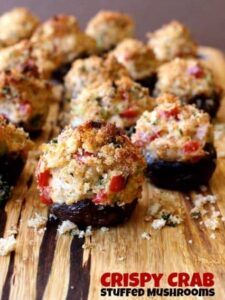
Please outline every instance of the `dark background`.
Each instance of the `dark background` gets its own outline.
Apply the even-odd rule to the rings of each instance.
[[[24,0],[20,1],[16,0],[0,0],[0,11],[3,12],[15,6],[26,6],[32,10],[44,20],[52,15],[59,13],[63,13],[74,14],[80,22],[80,25],[84,28],[86,23],[95,13],[101,9],[107,9],[118,10],[129,13],[135,18],[137,27],[137,36],[143,39],[147,31],[151,31],[159,27],[172,19],[177,19],[185,23],[191,30],[195,38],[203,45],[207,45],[220,48],[225,50],[225,0]]]

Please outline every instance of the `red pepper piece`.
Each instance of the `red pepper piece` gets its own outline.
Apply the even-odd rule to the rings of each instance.
[[[192,75],[196,78],[202,78],[204,76],[204,72],[201,67],[200,68],[197,64],[196,66],[191,67],[188,69],[188,73],[191,75]]]
[[[110,183],[109,188],[110,192],[119,192],[124,189],[126,185],[126,181],[125,178],[121,175],[116,175],[118,176],[113,176]]]
[[[167,111],[163,111],[162,110],[161,115],[167,117],[165,118],[169,118],[172,117],[177,119],[178,117],[179,112],[180,114],[180,109],[178,107],[174,107],[173,109]]]
[[[95,196],[92,200],[95,204],[100,204],[106,201],[107,199],[107,193],[103,190],[101,191],[100,192],[100,193]]]
[[[51,198],[46,194],[48,193],[44,193],[40,195],[40,198],[41,202],[47,205],[51,205],[53,202]]]
[[[123,112],[120,113],[120,116],[123,118],[134,118],[138,116],[138,111],[134,109],[130,108],[127,108],[129,109],[123,111]]]
[[[184,152],[188,154],[194,152],[198,150],[200,146],[200,142],[195,140],[191,140],[191,141],[186,142],[184,146]]]
[[[38,175],[37,180],[38,184],[40,187],[44,187],[48,186],[49,180],[51,176],[50,172],[48,169]]]
[[[160,131],[154,133],[148,137],[148,141],[151,142],[160,137]]]

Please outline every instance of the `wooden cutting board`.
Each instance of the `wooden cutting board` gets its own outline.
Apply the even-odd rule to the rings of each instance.
[[[33,151],[30,155],[23,173],[10,199],[4,209],[0,209],[0,236],[7,236],[10,229],[17,229],[17,245],[15,253],[5,257],[0,257],[0,295],[2,299],[22,300],[45,299],[71,299],[75,300],[86,299],[92,300],[105,299],[100,297],[100,277],[105,272],[144,272],[169,274],[173,272],[212,272],[215,276],[216,295],[213,299],[220,300],[225,299],[225,240],[224,223],[220,222],[220,227],[215,233],[215,239],[212,238],[212,231],[202,224],[201,220],[193,220],[189,214],[192,207],[192,195],[186,195],[175,192],[161,191],[145,183],[144,187],[143,196],[134,214],[128,223],[107,232],[97,231],[90,237],[80,239],[69,235],[57,236],[57,224],[48,222],[46,231],[38,233],[27,226],[28,220],[34,216],[35,212],[47,216],[47,208],[39,203],[34,176],[34,171],[38,155],[37,151]],[[166,227],[161,230],[153,230],[150,223],[144,220],[148,208],[152,201],[157,199],[181,214],[184,220],[182,224],[176,227]],[[207,193],[212,193],[218,196],[216,208],[225,217],[225,158],[219,158],[216,170]],[[225,87],[225,62],[223,54],[216,49],[202,47],[200,51],[204,58],[212,67],[221,84]],[[60,104],[54,103],[51,107],[43,135],[37,140],[37,145],[58,133],[57,120]],[[225,130],[216,144],[219,151],[225,152]],[[225,104],[224,101],[216,122],[225,123]],[[151,240],[141,239],[142,232],[150,232]],[[177,299],[198,299],[189,297]],[[121,299],[118,297],[110,297],[110,299]],[[136,299],[150,299],[146,297],[141,297]],[[134,299],[130,297],[122,299]]]

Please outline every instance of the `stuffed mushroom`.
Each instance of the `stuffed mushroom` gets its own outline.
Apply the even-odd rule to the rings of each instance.
[[[0,29],[1,27],[0,36],[0,48],[4,48],[15,44],[23,40],[23,39],[30,38],[33,32],[39,24],[39,19],[35,16],[28,10],[25,8],[21,7],[19,8],[15,8],[8,12],[7,12],[1,16],[0,17]]]
[[[76,98],[82,90],[91,86],[96,86],[101,84],[110,79],[115,80],[124,76],[130,77],[128,73],[124,66],[117,62],[116,58],[112,56],[109,56],[105,58],[94,56],[84,59],[79,59],[74,62],[71,69],[67,74],[65,78],[65,83],[66,97],[70,99],[72,98]]]
[[[25,72],[21,73],[16,70],[9,71],[0,71],[0,114],[4,115],[7,120],[14,124],[18,126],[22,126],[25,130],[32,133],[36,133],[40,132],[45,121],[48,113],[49,105],[51,99],[53,99],[53,89],[52,85],[48,82],[35,76],[36,73],[32,75]]]
[[[24,40],[22,41],[9,47],[0,50],[0,71],[7,71],[16,70],[20,73],[24,73],[28,74],[32,76],[36,76],[40,75],[43,77],[44,74],[41,74],[41,68],[38,67],[36,59],[32,56],[32,49],[33,49],[31,44],[28,40]]]
[[[97,15],[92,18],[89,22],[86,29],[86,33],[90,36],[96,40],[97,47],[100,52],[105,52],[110,50],[116,46],[121,41],[126,38],[132,37],[134,34],[134,22],[131,17],[125,14],[117,12],[111,11],[100,11]]]
[[[9,198],[12,188],[15,184],[24,166],[27,155],[28,150],[30,150],[32,146],[32,143],[29,139],[28,135],[21,128],[17,128],[13,125],[8,123],[4,117],[0,115],[0,207]]]
[[[68,127],[55,139],[43,146],[43,153],[38,164],[36,173],[39,192],[41,201],[50,206],[50,211],[57,217],[62,220],[69,220],[81,226],[91,225],[96,227],[103,226],[112,226],[123,222],[129,218],[137,203],[137,200],[141,195],[143,179],[143,171],[145,167],[144,159],[137,148],[131,143],[129,139],[121,130],[112,124],[107,124],[103,122],[90,121],[76,128]]]
[[[133,80],[137,81],[144,86],[149,88],[150,94],[154,87],[156,80],[156,71],[157,63],[153,51],[140,41],[129,38],[131,39],[126,39],[119,43],[115,49],[112,53],[117,59],[128,71]]]
[[[171,95],[165,95],[158,99],[159,105],[151,112],[145,112],[138,121],[136,127],[136,131],[132,138],[133,143],[141,148],[147,161],[147,169],[146,174],[150,179],[152,183],[159,187],[178,190],[186,190],[193,189],[201,185],[207,184],[215,169],[216,165],[216,152],[212,142],[212,126],[210,122],[208,114],[198,110],[194,105],[181,105],[179,100]]]
[[[222,95],[222,90],[217,84],[213,73],[204,63],[195,59],[183,59],[177,58],[172,61],[163,65],[158,69],[158,73],[157,75],[158,79],[155,87],[154,94],[156,97],[164,93],[170,93],[178,96],[182,103],[187,104],[195,104],[199,108],[210,114],[211,117],[215,117],[216,114],[219,108]]]
[[[197,54],[197,46],[190,33],[188,29],[181,23],[177,21],[173,21],[165,25],[161,28],[152,33],[148,33],[148,45],[153,51],[158,61],[162,63],[167,62],[177,57],[195,57]]]
[[[65,74],[69,69],[72,62],[75,58],[86,56],[96,52],[96,47],[95,40],[90,37],[81,31],[75,16],[65,15],[56,15],[56,16],[46,21],[38,27],[31,38],[33,49],[32,55],[35,57],[38,62],[39,67],[43,69],[43,73],[47,76],[52,76],[61,81]]]
[[[96,87],[85,88],[82,93],[78,97],[71,100],[70,107],[71,125],[76,126],[88,120],[98,120],[107,121],[111,123],[115,123],[118,127],[125,129],[129,132],[134,128],[137,120],[145,110],[153,110],[153,99],[149,96],[148,89],[135,82],[131,79],[123,76],[121,79],[115,80],[109,80]]]

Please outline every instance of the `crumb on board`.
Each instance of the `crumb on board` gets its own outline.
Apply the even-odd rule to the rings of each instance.
[[[91,249],[95,247],[96,245],[96,243],[90,242],[85,242],[82,246],[83,249]]]
[[[126,256],[120,256],[116,259],[120,262],[125,261],[126,260]]]
[[[79,229],[76,224],[68,220],[64,221],[59,225],[57,230],[60,236],[61,235],[69,233],[73,236],[78,236],[78,238],[81,238],[88,237],[92,236],[93,232],[92,230],[92,226],[87,226],[86,230],[79,230]]]
[[[210,238],[212,239],[216,239],[216,237],[215,233],[211,233]]]
[[[162,218],[161,219],[157,219],[153,220],[152,225],[151,223],[152,228],[156,230],[159,229],[160,229],[166,225],[166,220]]]
[[[11,235],[5,238],[0,238],[0,256],[5,256],[9,254],[10,253],[15,250],[16,246],[16,240],[14,236],[15,235]]]
[[[188,239],[188,243],[191,244],[194,242],[190,239],[189,241]]]
[[[66,233],[70,232],[75,229],[77,229],[77,225],[72,222],[68,220],[65,221],[64,221],[58,226],[57,230],[60,236],[61,235],[62,235]]]
[[[191,216],[193,219],[197,219],[202,215],[206,214],[207,211],[204,208],[205,205],[208,204],[215,204],[217,200],[217,197],[214,195],[207,195],[195,194],[193,200],[194,207],[191,210]]]
[[[215,231],[219,226],[219,218],[221,215],[219,211],[213,210],[211,216],[204,221],[205,226],[211,230]]]
[[[44,227],[46,225],[47,219],[46,217],[37,213],[36,212],[34,217],[29,219],[27,224],[28,226],[29,227],[35,229],[37,231],[38,231]]]
[[[147,232],[143,232],[141,235],[141,239],[151,240],[149,239],[151,239],[151,235]]]
[[[109,228],[108,227],[104,227],[104,226],[100,228],[101,232],[103,232],[104,233],[109,231]]]

